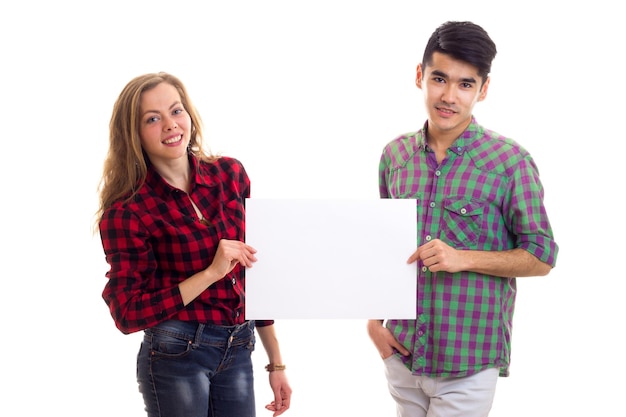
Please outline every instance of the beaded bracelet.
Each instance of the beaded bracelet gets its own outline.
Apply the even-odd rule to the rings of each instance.
[[[273,364],[271,363],[267,365],[266,364],[265,368],[268,372],[277,371],[281,371],[286,369],[286,365],[282,364]]]

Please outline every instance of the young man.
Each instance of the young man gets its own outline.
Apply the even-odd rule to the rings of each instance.
[[[398,417],[435,416],[486,417],[491,409],[498,376],[509,376],[512,322],[516,290],[516,277],[545,276],[555,266],[558,250],[543,202],[544,193],[537,168],[530,154],[516,142],[478,124],[472,113],[475,105],[486,98],[490,80],[491,63],[497,52],[495,44],[481,27],[470,22],[447,22],[436,29],[428,41],[421,64],[417,66],[416,86],[423,91],[428,119],[421,130],[398,137],[384,148],[379,165],[379,185],[381,198],[408,198],[416,200],[418,221],[417,249],[408,259],[408,263],[417,262],[417,309],[415,320],[372,320],[368,322],[368,333],[385,362],[389,390],[397,405]]]

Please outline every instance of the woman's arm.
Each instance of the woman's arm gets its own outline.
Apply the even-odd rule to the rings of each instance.
[[[286,374],[284,369],[280,370],[269,370],[269,377],[270,385],[274,394],[274,400],[270,404],[266,405],[266,409],[274,412],[273,416],[278,416],[286,411],[290,406],[290,400],[292,391],[287,379]],[[274,325],[262,326],[257,327],[257,331],[261,340],[263,346],[267,354],[270,365],[284,365],[275,331]]]

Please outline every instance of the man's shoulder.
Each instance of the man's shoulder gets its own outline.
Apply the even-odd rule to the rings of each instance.
[[[385,145],[382,153],[382,157],[389,166],[402,166],[422,147],[424,143],[422,131],[415,131],[402,134],[396,137]]]
[[[486,169],[496,171],[510,168],[516,166],[522,161],[530,158],[529,152],[517,141],[510,137],[501,134],[495,131],[481,127],[477,135],[469,145],[467,151],[473,158],[478,166],[482,166]]]

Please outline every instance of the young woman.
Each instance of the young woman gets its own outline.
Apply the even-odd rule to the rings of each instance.
[[[274,393],[274,400],[265,407],[277,417],[290,407],[291,389],[286,376],[273,321],[246,321],[244,312],[245,300],[245,269],[256,261],[255,250],[244,242],[245,200],[249,195],[250,183],[242,163],[233,158],[210,155],[203,147],[201,120],[182,82],[171,74],[155,73],[137,76],[125,86],[115,103],[110,123],[110,143],[100,187],[99,230],[109,269],[103,295],[118,329],[125,334],[144,330],[144,336],[137,358],[137,378],[149,417],[207,417],[256,416],[251,355],[255,347],[255,328],[268,355],[269,382]]]

